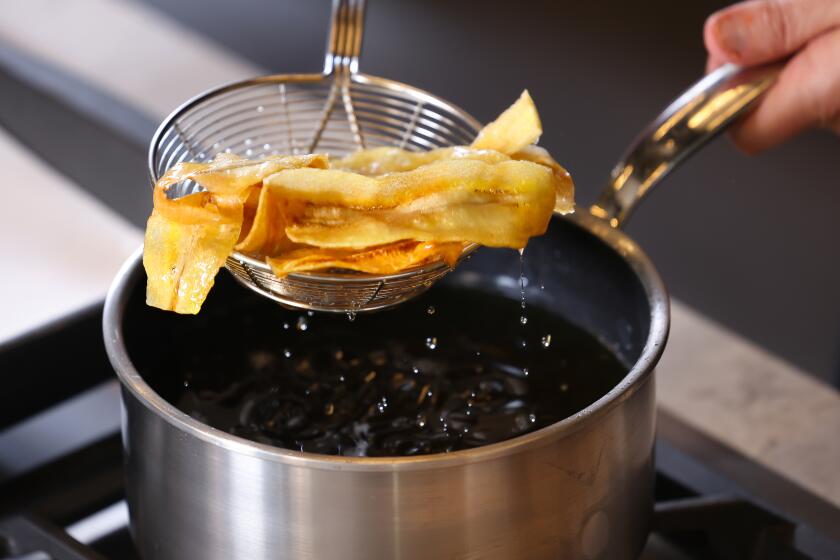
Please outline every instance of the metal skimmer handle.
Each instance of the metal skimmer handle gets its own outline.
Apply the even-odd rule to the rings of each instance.
[[[364,29],[365,0],[333,0],[330,32],[328,39],[325,58],[324,76],[333,78],[333,83],[322,113],[320,123],[309,145],[308,153],[314,153],[320,141],[325,128],[331,117],[337,101],[340,97],[357,149],[367,148],[351,94],[352,76],[357,76]]]
[[[331,26],[325,59],[324,74],[328,75],[349,73],[354,74],[358,72],[359,58],[361,50],[364,28],[365,0],[333,0]]]
[[[710,73],[691,87],[668,106],[664,111],[637,139],[613,170],[609,181],[597,202],[589,209],[592,214],[607,221],[614,227],[620,227],[628,218],[640,200],[674,168],[722,131],[739,116],[743,114],[774,82],[779,70],[778,65],[744,69],[729,63]]]

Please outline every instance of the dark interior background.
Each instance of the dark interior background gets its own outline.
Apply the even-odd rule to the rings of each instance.
[[[703,21],[707,15],[729,3],[715,0],[625,2],[617,0],[591,0],[586,2],[474,0],[369,0],[361,70],[413,84],[454,101],[483,121],[491,119],[527,86],[539,106],[546,131],[542,142],[575,176],[580,203],[591,202],[626,145],[670,100],[704,73]],[[717,320],[824,379],[836,381],[840,375],[840,261],[837,243],[840,238],[840,181],[837,170],[840,141],[828,132],[815,131],[760,156],[748,157],[738,152],[726,139],[719,140],[674,172],[636,213],[628,229],[654,259],[674,295]],[[276,72],[315,71],[322,67],[329,1],[277,0],[143,0],[246,57]]]

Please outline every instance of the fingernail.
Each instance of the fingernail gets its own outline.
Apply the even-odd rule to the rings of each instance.
[[[745,45],[744,27],[741,19],[734,15],[725,15],[719,19],[714,27],[714,35],[719,45],[726,53],[735,58],[739,58],[744,51]]]

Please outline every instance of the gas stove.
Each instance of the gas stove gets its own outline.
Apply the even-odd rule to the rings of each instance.
[[[101,305],[96,305],[0,347],[0,370],[5,377],[0,402],[0,559],[53,560],[138,559],[128,526],[128,512],[124,497],[118,405],[119,389],[101,343]],[[840,510],[707,438],[661,412],[656,450],[657,473],[654,526],[641,560],[840,559]]]

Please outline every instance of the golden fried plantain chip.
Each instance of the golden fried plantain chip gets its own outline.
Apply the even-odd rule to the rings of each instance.
[[[348,249],[329,249],[306,247],[293,250],[278,257],[270,257],[266,259],[276,276],[282,277],[290,273],[331,269],[342,269],[374,274],[391,274],[438,261],[445,261],[450,267],[454,267],[464,248],[467,244],[459,242],[447,243],[439,243],[408,241],[402,241],[390,244],[358,250]]]
[[[555,175],[557,184],[555,211],[564,214],[574,212],[574,184],[569,173],[553,159],[545,149],[535,145],[529,145],[509,156],[493,150],[476,150],[465,147],[442,148],[426,152],[412,152],[398,148],[376,148],[358,151],[334,162],[334,168],[350,171],[369,176],[375,176],[387,173],[409,171],[428,164],[447,159],[474,159],[491,163],[495,163],[509,159],[529,161],[549,167]]]
[[[355,172],[369,176],[375,176],[388,173],[409,171],[421,166],[447,159],[473,159],[492,163],[496,163],[510,159],[506,154],[492,150],[478,150],[462,146],[440,148],[425,152],[414,152],[394,147],[383,147],[361,150],[333,162],[332,168]]]
[[[235,249],[242,252],[264,255],[276,255],[282,252],[295,248],[296,244],[290,241],[285,232],[287,224],[287,217],[290,213],[290,202],[272,195],[271,189],[263,188],[259,192],[259,200],[249,229],[242,239],[237,244]]]
[[[147,304],[161,309],[175,311],[179,313],[197,313],[213,284],[216,273],[232,250],[239,235],[241,224],[241,207],[216,204],[209,193],[199,192],[174,200],[167,199],[162,187],[156,187],[155,207],[147,223],[144,245],[143,263],[147,274]]]
[[[542,133],[541,122],[534,103],[526,89],[514,104],[506,110],[494,121],[483,128],[473,142],[470,147],[474,149],[489,149],[508,154],[513,154],[532,144],[536,143]]]
[[[493,122],[484,127],[472,145],[436,149],[426,152],[414,152],[394,147],[384,147],[358,151],[334,162],[332,167],[372,176],[395,172],[405,172],[427,164],[446,159],[477,159],[491,163],[504,160],[503,154],[513,159],[531,161],[551,168],[557,179],[557,196],[555,210],[563,215],[574,211],[574,185],[568,172],[554,160],[546,150],[533,144],[542,133],[540,120],[532,100],[526,89],[515,103]]]
[[[328,156],[320,154],[301,155],[297,156],[279,155],[256,160],[251,160],[234,154],[220,153],[210,162],[203,163],[191,162],[181,162],[169,169],[156,184],[165,187],[188,180],[192,180],[211,192],[223,194],[237,194],[249,187],[259,183],[267,176],[282,170],[303,167],[309,167],[326,169],[330,166]]]
[[[566,214],[574,212],[575,207],[574,200],[574,183],[568,171],[556,162],[551,156],[548,151],[541,147],[534,145],[530,145],[511,155],[512,159],[524,161],[529,161],[543,165],[551,169],[555,177],[557,187],[556,192],[555,211],[562,214]]]
[[[440,161],[405,173],[394,173],[375,178],[334,170],[323,171],[304,169],[282,171],[264,180],[264,190],[270,190],[272,200],[290,202],[286,233],[292,241],[320,247],[343,248],[363,248],[407,239],[444,242],[462,241],[497,247],[523,248],[529,237],[544,233],[555,203],[556,180],[552,172],[544,166],[527,161],[505,161],[494,164],[465,159]]]
[[[215,276],[243,234],[252,228],[257,211],[258,186],[266,175],[296,166],[327,167],[329,162],[324,155],[274,157],[253,161],[227,154],[220,154],[210,163],[182,163],[175,166],[160,179],[154,190],[154,208],[147,224],[144,245],[144,264],[147,274],[147,305],[183,313],[197,313],[213,284]],[[185,180],[194,180],[206,189],[177,199],[169,199],[166,194],[166,187]],[[249,228],[243,231],[243,223]]]

